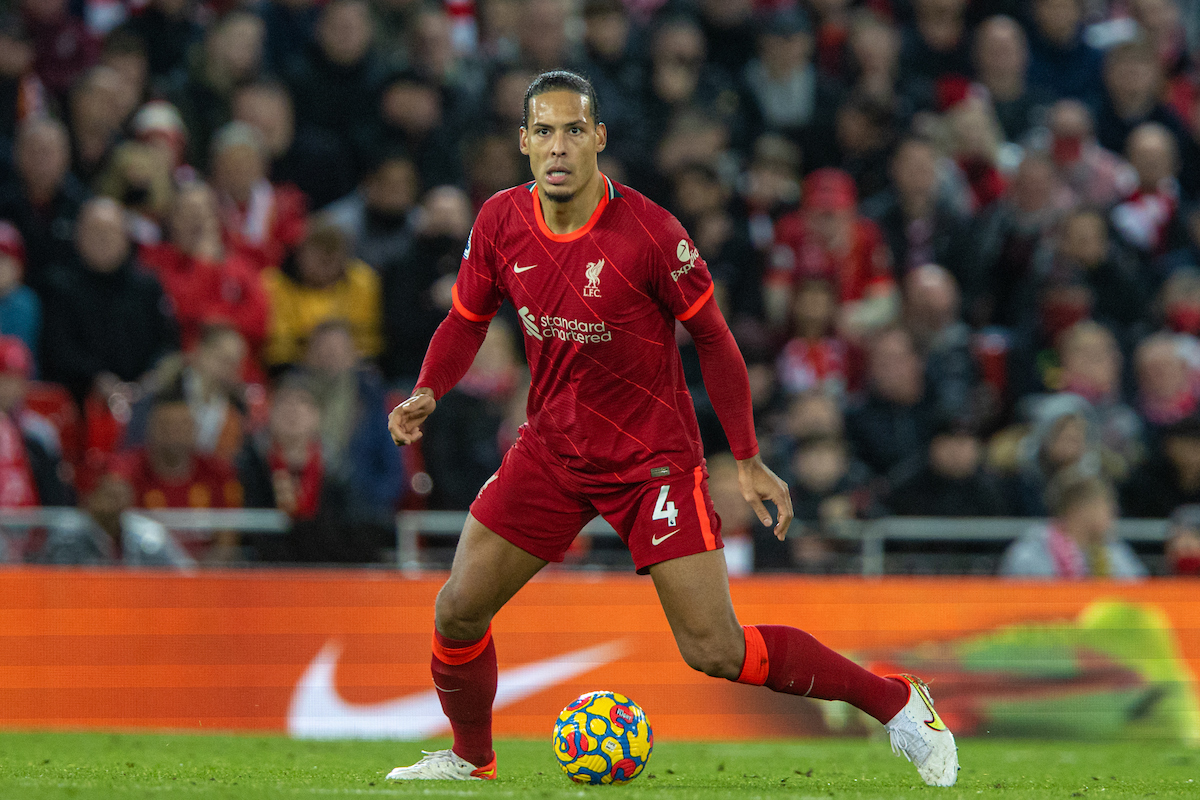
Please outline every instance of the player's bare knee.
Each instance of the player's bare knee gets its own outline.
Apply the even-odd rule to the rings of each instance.
[[[736,679],[740,673],[744,654],[720,637],[678,637],[677,642],[681,655],[690,668],[713,677]]]
[[[466,593],[459,591],[456,586],[448,583],[439,591],[435,604],[435,627],[442,635],[452,639],[467,641],[477,640],[482,637],[491,621],[492,615],[486,611]]]

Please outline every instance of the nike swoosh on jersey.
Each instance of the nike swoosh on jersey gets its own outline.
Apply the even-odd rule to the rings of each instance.
[[[521,267],[514,263],[513,268],[514,273],[521,273],[532,269],[537,267],[539,265],[532,265]]]
[[[678,533],[680,529],[676,529],[660,537],[653,536],[651,541],[652,545],[656,546],[672,536],[676,533]]]
[[[377,703],[361,704],[350,703],[342,698],[336,687],[335,674],[342,647],[337,641],[328,641],[314,658],[297,683],[292,696],[287,717],[289,734],[301,738],[337,738],[417,740],[448,733],[450,724],[442,712],[437,690],[431,690]],[[616,660],[626,651],[626,645],[621,639],[504,670],[500,673],[494,708],[498,710]]]

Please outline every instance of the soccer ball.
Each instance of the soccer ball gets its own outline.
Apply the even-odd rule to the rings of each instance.
[[[642,772],[651,755],[653,744],[653,734],[644,712],[638,705],[626,696],[609,691],[598,691],[582,695],[566,706],[557,718],[553,735],[554,752],[564,773],[574,782],[588,784],[625,784]]]

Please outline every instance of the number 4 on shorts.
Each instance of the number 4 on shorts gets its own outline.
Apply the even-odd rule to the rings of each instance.
[[[661,486],[652,518],[653,520],[666,519],[668,526],[675,526],[678,513],[675,504],[667,500],[669,485]]]

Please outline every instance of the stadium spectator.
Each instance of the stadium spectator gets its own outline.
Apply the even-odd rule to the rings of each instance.
[[[1020,441],[1017,464],[1018,474],[1014,476],[1012,504],[1020,516],[1045,516],[1048,512],[1045,499],[1047,488],[1057,475],[1067,470],[1080,474],[1103,475],[1106,464],[1098,427],[1093,420],[1091,406],[1082,398],[1069,392],[1046,397],[1032,404],[1030,416],[1032,421],[1027,433]]]
[[[762,27],[758,36],[757,57],[746,65],[743,79],[767,130],[795,138],[811,125],[818,122],[827,132],[838,99],[826,80],[818,80],[817,70],[813,63],[813,37],[807,16],[798,8],[774,13]]]
[[[972,349],[971,330],[961,319],[961,301],[957,284],[947,269],[935,264],[926,264],[911,271],[904,277],[902,319],[926,365],[926,384],[936,406],[942,414],[961,416],[994,411],[999,398],[984,398]]]
[[[847,173],[833,169],[820,169],[805,178],[802,209],[781,217],[776,225],[774,250],[764,289],[764,299],[767,321],[778,327],[785,323],[797,286],[807,279],[819,277],[832,283],[841,307],[838,328],[843,335],[858,337],[891,321],[897,310],[897,292],[891,269],[891,258],[878,227],[856,212],[856,187]]]
[[[322,212],[325,217],[343,230],[353,245],[355,256],[386,276],[392,269],[401,269],[400,264],[407,256],[414,240],[417,214],[415,213],[420,187],[419,177],[412,161],[400,154],[391,154],[383,157],[373,166],[356,190],[330,205]],[[505,143],[511,150],[511,141]]]
[[[862,463],[851,457],[847,442],[837,434],[815,434],[798,441],[790,459],[789,482],[796,521],[802,525],[802,529],[783,542],[761,531],[761,526],[753,526],[756,570],[786,570],[810,573],[822,573],[834,569],[837,562],[835,548],[826,537],[830,526],[850,520],[864,518],[877,512],[873,495],[869,488],[870,472]]]
[[[989,18],[980,24],[975,32],[973,57],[975,78],[986,89],[1006,140],[1010,142],[1020,142],[1036,123],[1054,99],[1042,86],[1030,86],[1027,79],[1029,60],[1027,40],[1023,30],[1013,18],[1001,15]]]
[[[756,27],[753,13],[755,4],[749,0],[702,0],[698,4],[699,22],[706,39],[708,50],[711,54],[711,61],[731,75],[740,74],[754,55],[756,42]]]
[[[177,346],[177,329],[158,281],[141,267],[124,227],[124,215],[119,205],[109,198],[97,198],[87,202],[80,212],[75,234],[76,248],[69,260],[54,267],[45,292],[42,366],[47,378],[64,384],[79,401],[94,388],[107,398],[120,382],[138,381],[165,355]]]
[[[100,50],[100,41],[80,19],[72,14],[68,0],[21,0],[20,5],[26,28],[33,42],[35,56],[34,67],[43,84],[57,100],[62,101],[75,80],[98,61]]]
[[[1040,279],[1051,285],[1078,285],[1086,287],[1090,294],[1090,317],[1116,331],[1122,340],[1141,322],[1151,295],[1151,281],[1141,273],[1136,262],[1121,244],[1110,241],[1107,221],[1101,212],[1084,207],[1069,213],[1060,225],[1056,236],[1046,238],[1035,257],[1034,269]]]
[[[1167,574],[1172,575],[1200,576],[1200,505],[1185,505],[1174,510],[1170,516],[1168,534],[1164,549]]]
[[[1163,283],[1156,300],[1155,318],[1150,320],[1151,324],[1157,324],[1167,330],[1194,336],[1200,333],[1200,270],[1190,265],[1175,269]]]
[[[1033,259],[1042,237],[1051,230],[1060,218],[1066,199],[1052,162],[1040,154],[1027,152],[1016,172],[1005,196],[977,220],[972,237],[972,267],[964,285],[975,287],[970,315],[976,325],[992,324],[1019,329],[1032,327],[1032,315],[1036,313],[1036,277],[1033,271]]]
[[[1200,502],[1200,417],[1192,414],[1160,429],[1160,450],[1137,470],[1133,472],[1122,487],[1122,506],[1125,514],[1132,517],[1165,518],[1178,506]]]
[[[346,235],[328,220],[315,220],[295,252],[286,259],[282,267],[269,269],[262,275],[271,310],[264,360],[269,368],[276,369],[299,362],[307,339],[321,323],[335,319],[345,320],[350,327],[359,355],[369,359],[377,358],[382,350],[382,336],[380,279],[373,269],[352,257]]]
[[[256,265],[240,254],[227,250],[224,244],[215,193],[201,181],[181,186],[175,200],[168,226],[169,242],[143,247],[141,258],[158,279],[171,302],[178,325],[183,349],[190,350],[199,340],[205,326],[214,321],[222,321],[232,326],[241,334],[253,355],[260,353],[265,341],[268,315],[268,299]]]
[[[232,468],[222,460],[200,453],[196,447],[194,419],[186,400],[181,393],[165,392],[155,396],[149,412],[145,444],[118,457],[112,465],[112,472],[129,485],[134,507],[154,510],[168,508],[217,509],[239,508],[243,507],[243,490]],[[183,544],[192,557],[211,562],[228,562],[238,558],[238,534],[230,531],[218,531],[211,542],[189,540]]]
[[[974,424],[966,418],[946,416],[936,424],[926,455],[911,473],[898,479],[882,502],[891,514],[900,516],[943,517],[993,517],[1006,515],[1008,509],[1000,484],[983,468],[982,445]]]
[[[37,506],[68,506],[74,503],[73,493],[61,477],[61,444],[51,423],[25,406],[29,381],[33,376],[34,365],[31,352],[19,338],[0,334],[0,508],[15,508]]]
[[[1048,114],[1047,126],[1050,137],[1048,146],[1060,180],[1074,193],[1077,202],[1097,208],[1107,208],[1127,196],[1137,184],[1136,174],[1124,159],[1100,145],[1095,138],[1093,115],[1085,104],[1076,99],[1062,99],[1050,107]]]
[[[374,523],[389,531],[396,506],[404,491],[403,470],[399,453],[387,430],[385,389],[377,370],[362,361],[352,329],[346,322],[334,319],[317,326],[309,335],[302,366],[312,382],[320,411],[320,429],[324,464],[330,474],[340,476],[349,485],[349,513],[362,524]]]
[[[132,140],[125,140],[115,146],[107,159],[104,171],[94,178],[93,187],[97,194],[113,198],[122,204],[126,211],[126,223],[132,239],[139,245],[151,245],[159,243],[163,237],[162,227],[172,204],[175,187],[169,153],[162,148]]]
[[[707,61],[707,44],[701,28],[692,18],[681,16],[673,16],[659,21],[654,31],[650,48],[650,64],[647,76],[648,86],[642,91],[645,99],[643,124],[647,139],[645,143],[647,153],[654,154],[677,114],[683,109],[698,108],[711,115],[714,120],[728,128],[728,118],[736,114],[743,105],[737,98],[732,79],[720,65]],[[669,174],[669,170],[658,168],[659,173]],[[718,99],[725,104],[718,106]]]
[[[800,198],[800,149],[789,140],[776,134],[764,134],[755,141],[750,160],[738,183],[739,199],[744,208],[751,241],[760,258],[765,260],[774,244],[774,221],[794,207]]]
[[[352,190],[357,169],[353,151],[330,132],[311,124],[297,124],[291,97],[286,86],[280,82],[260,80],[237,87],[232,98],[232,116],[234,120],[247,123],[257,129],[262,138],[270,164],[268,177],[273,185],[294,185],[309,199],[313,208],[321,208]]]
[[[210,323],[201,330],[193,347],[180,357],[165,360],[156,372],[154,382],[158,393],[181,394],[192,412],[197,452],[231,463],[241,446],[250,426],[246,387],[242,383],[242,366],[247,354],[247,344],[237,329],[227,323]],[[133,405],[123,444],[127,447],[143,444],[154,399],[152,395]]]
[[[1001,169],[1003,134],[990,101],[985,97],[968,94],[946,111],[943,117],[948,130],[948,154],[952,159],[967,190],[963,196],[970,212],[975,214],[987,209],[999,200],[1007,187],[1007,180]]]
[[[149,72],[148,57],[145,45],[139,38],[124,31],[117,30],[110,33],[104,41],[99,64],[114,71],[120,78],[117,110],[123,125],[127,126],[135,111],[149,99]]]
[[[513,331],[506,323],[496,321],[490,326],[483,344],[462,381],[439,401],[439,411],[447,412],[445,419],[436,422],[431,418],[425,434],[423,449],[426,468],[434,484],[429,501],[433,508],[467,509],[483,482],[499,468],[503,454],[516,438],[518,425],[524,421],[524,403],[528,389],[528,378],[521,367]]]
[[[0,164],[5,164],[9,159],[7,151],[12,145],[18,126],[28,119],[44,115],[48,110],[49,99],[44,85],[33,68],[35,56],[32,39],[19,16],[12,13],[4,13],[0,18]]]
[[[1097,117],[1097,138],[1102,145],[1115,152],[1126,152],[1132,132],[1147,121],[1161,125],[1175,141],[1186,193],[1194,193],[1200,185],[1200,178],[1194,173],[1199,168],[1196,146],[1183,122],[1162,99],[1163,77],[1157,56],[1145,40],[1134,40],[1116,45],[1106,53],[1104,71],[1105,98]]]
[[[156,80],[162,80],[176,70],[186,68],[186,61],[190,48],[202,39],[204,34],[202,27],[195,19],[195,7],[189,0],[147,0],[145,7],[122,26],[123,30],[139,38],[145,47],[150,77]]]
[[[1189,342],[1178,333],[1159,332],[1146,337],[1138,344],[1134,357],[1137,391],[1137,409],[1145,426],[1151,444],[1156,445],[1163,429],[1195,413],[1200,405],[1200,373],[1188,362],[1186,352]]]
[[[901,68],[907,80],[921,87],[921,91],[932,96],[939,111],[947,107],[945,99],[961,92],[972,73],[970,57],[970,39],[966,23],[966,0],[913,0],[914,21],[904,27],[901,54]]]
[[[217,131],[231,120],[231,98],[235,87],[256,77],[261,70],[263,39],[263,25],[259,17],[247,11],[234,10],[217,20],[208,28],[201,47],[196,50],[187,67],[172,74],[161,86],[162,95],[180,112],[188,135],[188,162],[204,173],[208,168],[213,137]]]
[[[135,114],[129,126],[136,141],[143,143],[160,151],[169,166],[172,178],[178,183],[189,182],[196,179],[196,172],[187,162],[187,133],[178,110],[168,102],[160,100],[152,100],[141,107]]]
[[[583,56],[580,66],[583,73],[589,75],[597,94],[600,108],[611,129],[630,132],[610,142],[607,151],[627,161],[635,154],[634,148],[642,133],[637,131],[641,124],[641,95],[645,81],[645,60],[640,55],[644,44],[621,0],[587,0],[583,5]],[[496,188],[506,188],[517,183],[518,179]]]
[[[1182,238],[1178,217],[1180,194],[1178,179],[1180,165],[1178,148],[1169,131],[1160,124],[1151,122],[1140,125],[1129,134],[1126,155],[1137,176],[1137,186],[1112,210],[1111,217],[1114,228],[1123,241],[1149,261],[1173,249]]]
[[[250,539],[255,560],[273,562],[325,563],[334,562],[364,563],[377,560],[378,550],[351,517],[350,489],[344,477],[330,470],[325,460],[320,433],[321,414],[311,382],[298,373],[284,376],[273,391],[267,427],[247,440],[238,457],[238,473],[245,490],[246,507],[274,508],[284,512],[291,518],[291,528],[285,537],[263,536]]]
[[[889,188],[863,203],[863,213],[875,221],[882,233],[890,251],[892,263],[902,273],[928,263],[942,264],[952,271],[961,284],[970,277],[967,266],[971,235],[968,218],[942,193],[939,182],[939,155],[933,143],[926,139],[910,137],[899,142],[891,159]]]
[[[15,146],[15,176],[0,188],[0,218],[12,221],[23,237],[26,250],[25,282],[40,293],[44,290],[47,270],[50,265],[68,258],[72,251],[72,235],[76,217],[87,195],[87,190],[70,171],[70,143],[66,127],[56,120],[35,118],[23,123],[18,130]]]
[[[814,278],[804,282],[797,290],[792,310],[791,338],[783,348],[777,361],[776,370],[781,387],[787,395],[797,395],[816,389],[839,398],[844,397],[851,387],[850,372],[852,365],[848,344],[836,334],[837,299],[830,283],[822,278]]]
[[[382,361],[384,372],[391,378],[413,379],[419,370],[424,347],[451,305],[450,292],[469,238],[472,221],[472,210],[465,194],[459,189],[447,186],[435,188],[426,194],[416,214],[415,237],[406,257],[383,275],[383,326],[386,345]]]
[[[1098,578],[1128,581],[1145,578],[1148,572],[1129,545],[1115,536],[1114,525],[1117,514],[1116,498],[1112,487],[1102,478],[1066,473],[1055,480],[1050,488],[1048,500],[1053,516],[1049,524],[1032,527],[1005,551],[999,573],[1005,577],[1071,580]]]
[[[122,79],[119,73],[109,67],[98,65],[89,70],[71,89],[68,102],[68,120],[73,146],[72,172],[89,185],[105,167],[113,149],[120,137],[124,117],[121,101]]]
[[[407,152],[416,166],[423,186],[458,185],[463,183],[462,155],[459,147],[460,131],[454,129],[447,121],[441,91],[433,82],[410,71],[401,71],[389,77],[380,96],[373,130],[369,132],[366,145],[362,148],[364,153]]]
[[[1111,455],[1118,459],[1110,468],[1118,470],[1110,475],[1121,478],[1143,458],[1142,426],[1138,415],[1121,399],[1123,358],[1116,339],[1108,329],[1094,321],[1083,321],[1073,326],[1060,337],[1057,348],[1061,372],[1055,381],[1058,389],[1083,397],[1091,406],[1102,444]]]
[[[1093,108],[1099,104],[1101,92],[1096,79],[1103,67],[1103,55],[1084,40],[1082,26],[1084,8],[1082,0],[1032,0],[1033,29],[1031,33],[1029,83],[1041,87],[1058,99],[1071,98],[1083,101]]]
[[[226,245],[234,252],[250,260],[260,269],[279,266],[304,235],[307,200],[296,187],[289,185],[273,185],[268,178],[267,154],[263,140],[256,129],[244,123],[232,122],[218,131],[213,140],[211,183],[217,195]]]
[[[925,384],[925,364],[910,334],[902,328],[894,327],[880,332],[870,342],[866,396],[847,413],[846,422],[848,438],[856,455],[883,481],[890,481],[909,467],[910,461],[921,458],[929,443],[937,411]]]
[[[435,83],[441,90],[446,107],[447,116],[453,126],[467,124],[478,111],[486,83],[485,66],[472,56],[463,36],[455,30],[461,24],[454,22],[445,5],[419,5],[410,25],[406,26],[408,48],[407,61],[409,67]]]
[[[897,115],[902,118],[910,116],[913,110],[912,104],[901,91],[900,49],[901,43],[898,30],[879,15],[871,11],[861,9],[855,13],[851,25],[848,44],[852,65],[851,84],[853,89],[885,105],[891,105],[897,108]]]
[[[837,151],[836,164],[853,176],[860,197],[872,197],[888,189],[888,165],[894,145],[893,139],[897,126],[894,104],[886,103],[857,90],[837,107],[834,117],[834,142]]]
[[[23,342],[32,354],[38,352],[42,321],[41,303],[36,293],[22,282],[26,258],[24,243],[19,231],[10,223],[0,220],[0,334],[15,337]],[[34,364],[33,370],[36,375],[36,362],[30,362]]]
[[[362,128],[371,117],[384,73],[384,66],[376,49],[369,7],[366,0],[335,0],[322,6],[313,44],[286,68],[285,77],[294,101],[297,121],[302,125],[311,125],[332,135],[350,152],[354,152]]]

